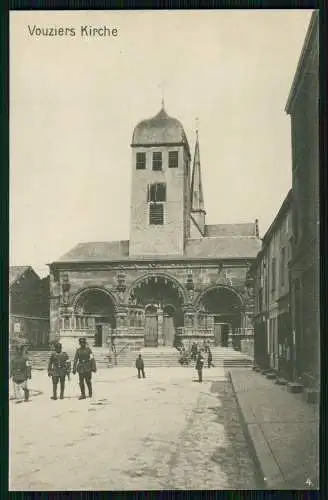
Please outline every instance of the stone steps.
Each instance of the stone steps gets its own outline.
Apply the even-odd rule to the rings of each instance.
[[[143,348],[138,351],[124,351],[118,354],[117,359],[117,365],[123,367],[134,367],[139,352],[141,353],[146,367],[174,367],[181,366],[179,362],[179,354],[176,349],[169,347],[160,347],[156,348]],[[246,367],[252,365],[253,362],[251,358],[231,348],[212,348],[213,365],[223,367]],[[29,356],[33,368],[39,370],[46,369],[51,351],[30,351]],[[92,347],[98,368],[108,367],[108,349]],[[76,353],[66,351],[72,362]],[[206,356],[205,358],[205,366],[206,364]]]

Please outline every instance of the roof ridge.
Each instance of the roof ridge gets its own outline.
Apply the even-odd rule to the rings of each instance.
[[[206,236],[199,238],[191,238],[188,240],[186,241],[196,241],[206,239],[218,239],[237,238],[244,238],[261,239],[254,235],[225,235],[223,236]]]

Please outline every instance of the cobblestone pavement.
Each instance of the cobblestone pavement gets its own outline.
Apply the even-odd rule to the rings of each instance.
[[[51,392],[51,384],[45,372],[35,372],[31,382],[32,396],[30,403],[17,404],[10,400],[9,430],[10,434],[10,490],[104,490],[231,489],[257,489],[256,472],[240,426],[237,408],[230,384],[221,368],[205,370],[204,384],[196,383],[195,369],[179,368],[159,368],[148,370],[146,379],[137,380],[134,369],[122,368],[99,371],[94,378],[94,398],[78,402],[78,386],[76,377],[72,377],[64,400],[53,401],[49,399]]]

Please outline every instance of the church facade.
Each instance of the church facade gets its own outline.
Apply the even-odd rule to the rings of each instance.
[[[156,116],[140,122],[134,129],[131,146],[132,154],[132,179],[130,240],[80,243],[58,260],[50,264],[50,303],[51,339],[59,337],[64,344],[75,343],[81,335],[88,337],[94,346],[105,347],[114,341],[116,346],[142,347],[147,346],[174,345],[178,341],[190,342],[205,339],[218,345],[228,345],[228,338],[237,339],[239,334],[251,328],[254,309],[253,286],[249,271],[261,246],[257,220],[251,223],[207,225],[202,186],[199,139],[197,135],[193,161],[184,128],[179,121],[168,116],[163,106]]]

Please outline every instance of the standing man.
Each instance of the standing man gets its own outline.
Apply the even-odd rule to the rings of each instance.
[[[79,400],[86,399],[85,390],[85,381],[88,388],[88,394],[91,399],[92,395],[92,385],[91,381],[92,377],[92,372],[96,372],[96,365],[95,360],[93,356],[92,350],[86,345],[86,338],[80,338],[79,341],[80,346],[77,350],[74,358],[73,369],[73,374],[76,374],[76,370],[79,375],[79,382],[81,393]]]
[[[140,373],[142,373],[143,378],[145,378],[144,366],[144,362],[142,358],[141,354],[139,354],[137,359],[136,360],[136,367],[138,371],[138,376],[139,380],[141,377]]]
[[[204,359],[201,349],[198,354],[195,367],[198,373],[198,380],[200,384],[203,380],[202,376],[203,374]]]
[[[29,401],[28,379],[31,379],[31,365],[25,353],[25,346],[22,344],[15,346],[15,351],[12,359],[10,365],[10,378],[11,376],[13,381],[14,387],[14,398],[19,400],[19,396],[22,388],[24,395],[24,401],[27,402]]]
[[[61,343],[56,343],[55,347],[55,351],[51,354],[48,365],[48,376],[52,377],[53,391],[53,395],[50,399],[57,400],[57,390],[58,382],[60,382],[60,399],[64,399],[65,381],[66,376],[69,376],[70,370],[71,368],[69,358],[66,352],[62,352],[62,347]]]
[[[197,345],[194,341],[191,348],[191,358],[194,362],[196,360],[198,348],[197,349]]]
[[[214,367],[213,360],[212,352],[211,351],[209,347],[208,348],[208,352],[207,350],[208,358],[208,368]]]

